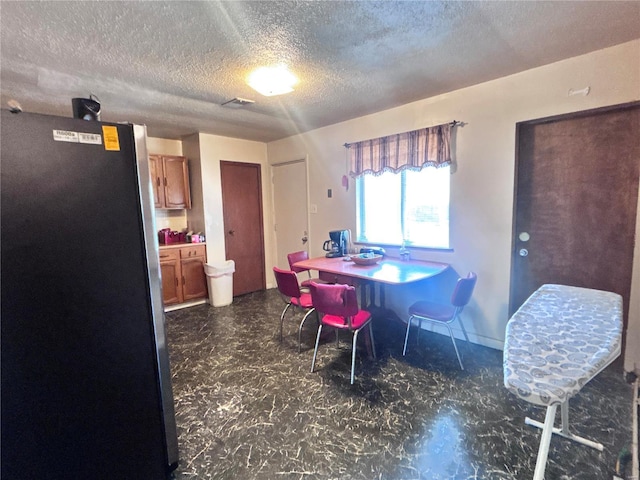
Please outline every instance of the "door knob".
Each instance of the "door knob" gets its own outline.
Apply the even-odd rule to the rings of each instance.
[[[228,233],[230,235],[234,235],[235,231],[236,230],[229,230]]]
[[[519,254],[521,257],[525,257],[528,256],[528,250],[524,248],[523,248],[519,250]]]
[[[308,237],[307,236],[303,236],[301,239],[303,244],[304,244],[308,241]]]

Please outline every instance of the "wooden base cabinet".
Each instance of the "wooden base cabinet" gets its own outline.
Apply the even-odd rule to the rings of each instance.
[[[204,270],[205,256],[205,246],[198,246],[196,247],[184,247],[180,249],[181,259],[180,263],[181,265],[183,293],[183,300],[186,301],[202,298],[208,295],[206,278]]]
[[[177,247],[165,247],[160,249],[160,266],[162,279],[163,299],[165,305],[170,305],[207,297],[207,284],[204,269],[206,250],[205,245],[190,245]]]
[[[181,281],[182,276],[180,267],[179,250],[174,250],[162,249],[160,252],[160,267],[162,283],[163,301],[165,305],[168,305],[183,302],[182,286]]]

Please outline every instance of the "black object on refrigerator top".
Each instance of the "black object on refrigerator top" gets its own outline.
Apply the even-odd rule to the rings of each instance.
[[[178,449],[161,294],[160,278],[144,127],[23,113],[1,112],[1,173],[1,475],[3,479],[165,479],[178,463]]]

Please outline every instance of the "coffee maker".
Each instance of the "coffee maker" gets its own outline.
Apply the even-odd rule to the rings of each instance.
[[[329,258],[342,257],[347,254],[348,242],[348,230],[338,230],[329,232],[330,240],[325,241],[323,245],[323,250],[328,252],[325,256]]]

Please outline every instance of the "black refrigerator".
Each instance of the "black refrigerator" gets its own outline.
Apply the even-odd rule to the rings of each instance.
[[[146,128],[138,125],[105,123],[3,110],[1,114],[0,172],[1,178],[1,305],[1,479],[164,479],[178,464],[178,448],[161,291],[158,252],[146,143]]]

